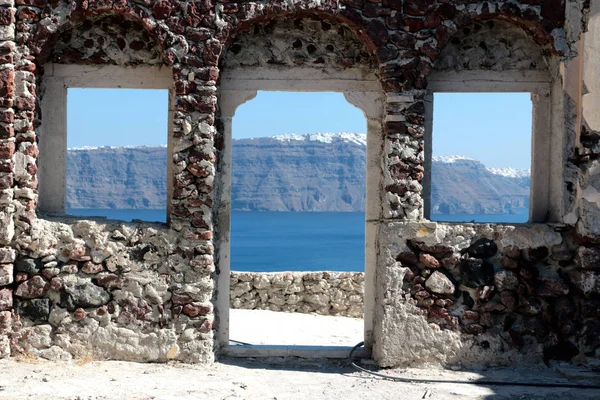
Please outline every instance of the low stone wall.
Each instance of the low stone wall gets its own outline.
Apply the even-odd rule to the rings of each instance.
[[[267,273],[245,272],[231,272],[231,307],[238,309],[250,309],[310,313],[317,313],[323,315],[335,315],[362,318],[364,307],[364,273],[358,272],[287,272]]]

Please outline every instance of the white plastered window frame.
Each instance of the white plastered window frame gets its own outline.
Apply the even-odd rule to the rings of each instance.
[[[167,205],[166,216],[168,221],[170,213],[170,202],[172,195],[172,163],[170,162],[172,151],[174,102],[175,92],[171,68],[165,67],[143,66],[87,65],[58,64],[49,63],[45,65],[41,86],[41,105],[42,121],[39,131],[39,139],[40,153],[38,162],[39,192],[38,211],[43,214],[62,215],[66,213],[67,125],[67,101],[69,88],[139,89],[163,89],[169,91],[167,142]]]
[[[352,68],[329,73],[311,68],[301,68],[281,69],[258,67],[245,67],[226,70],[222,72],[219,90],[219,106],[221,119],[223,123],[223,152],[220,162],[220,191],[218,195],[218,216],[216,227],[219,243],[217,259],[219,273],[218,277],[216,306],[219,318],[217,341],[222,353],[232,356],[246,357],[251,356],[267,357],[272,356],[327,357],[345,358],[348,354],[348,348],[296,346],[229,346],[230,270],[230,239],[232,148],[232,120],[238,107],[256,96],[258,91],[307,92],[342,92],[349,103],[362,110],[367,120],[366,202],[364,323],[364,332],[365,352],[369,354],[373,341],[373,321],[375,302],[375,268],[377,260],[377,227],[382,218],[382,178],[381,161],[383,144],[382,125],[385,97],[376,75]]]
[[[523,71],[519,70],[483,71],[434,71],[429,79],[425,100],[425,171],[423,183],[424,217],[429,220],[431,208],[431,172],[432,162],[434,93],[530,93],[532,101],[532,132],[531,179],[529,223],[560,222],[563,216],[562,193],[564,126],[564,117],[562,113],[562,88],[559,82],[553,81],[548,71]]]

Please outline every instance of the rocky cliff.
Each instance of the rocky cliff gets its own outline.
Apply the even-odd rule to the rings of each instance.
[[[344,133],[338,134],[288,135],[264,138],[234,140],[233,153],[232,204],[234,210],[283,211],[363,211],[365,206],[366,144],[364,135]],[[105,147],[68,150],[67,191],[69,208],[164,208],[166,199],[166,147],[142,147],[120,148]],[[433,158],[432,213],[450,214],[459,213],[477,214],[511,212],[514,208],[528,207],[529,177],[528,172],[509,169],[498,170],[488,169],[479,162],[461,157]]]
[[[286,211],[359,211],[365,208],[366,146],[364,135],[350,134],[329,135],[325,134],[313,135],[288,135],[264,138],[235,140],[233,149],[232,203],[235,210]]]
[[[67,154],[67,208],[109,208],[132,209],[157,209],[166,207],[166,147],[144,147],[109,147],[70,149]]]
[[[529,208],[530,180],[529,171],[509,168],[501,169],[488,169],[480,162],[463,157],[434,157],[432,165],[432,214],[486,214],[509,213],[513,212],[518,208]]]

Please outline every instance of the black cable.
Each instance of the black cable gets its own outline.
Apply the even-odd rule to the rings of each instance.
[[[567,383],[543,383],[521,382],[512,382],[489,380],[486,379],[473,381],[461,380],[446,380],[434,379],[412,378],[397,376],[392,376],[383,374],[369,370],[358,365],[354,361],[353,356],[356,350],[364,345],[364,341],[356,344],[350,352],[348,359],[352,367],[359,371],[363,372],[385,379],[393,381],[409,383],[417,382],[424,383],[449,383],[462,384],[483,385],[506,386],[544,387],[551,388],[565,388],[588,389],[600,389],[600,385]]]

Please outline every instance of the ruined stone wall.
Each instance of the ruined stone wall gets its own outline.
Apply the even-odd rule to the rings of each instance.
[[[14,242],[19,254],[11,253],[14,280],[8,289],[3,289],[1,306],[5,321],[12,322],[12,331],[9,336],[12,354],[27,353],[49,359],[64,359],[87,357],[144,361],[173,359],[178,357],[205,362],[211,358],[212,324],[206,317],[213,311],[211,302],[213,279],[205,267],[209,260],[197,261],[192,269],[181,254],[182,248],[189,246],[189,242],[161,224],[140,224],[70,219],[63,222],[39,219],[33,224],[30,235],[18,237]],[[195,281],[195,285],[186,285],[186,279]],[[9,349],[3,348],[4,355]]]
[[[331,70],[357,63],[378,75],[386,102],[381,122],[382,154],[376,168],[382,183],[376,223],[378,251],[375,269],[374,355],[381,366],[426,362],[473,363],[555,358],[554,351],[582,358],[598,356],[597,329],[598,272],[596,259],[600,210],[596,189],[598,129],[594,116],[597,102],[587,101],[583,117],[578,107],[596,88],[591,77],[584,87],[574,59],[587,14],[597,2],[570,2],[565,15],[565,2],[555,0],[497,1],[431,0],[366,2],[359,0],[233,2],[135,1],[80,1],[8,0],[0,2],[0,352],[3,356],[24,351],[55,359],[86,354],[113,359],[210,361],[218,349],[213,340],[220,317],[212,304],[221,293],[215,292],[216,280],[231,279],[213,258],[214,248],[219,246],[216,194],[221,191],[218,166],[223,153],[218,91],[221,70],[251,64],[254,56],[263,66],[284,69],[298,65]],[[564,167],[561,160],[561,225],[534,225],[523,228],[498,225],[432,224],[423,220],[424,130],[424,102],[429,76],[444,49],[455,57],[475,57],[465,43],[472,38],[492,51],[498,61],[488,69],[522,67],[497,56],[506,48],[531,69],[543,68],[537,53],[526,63],[517,40],[525,35],[538,45],[545,60],[553,58],[563,65],[553,70],[557,91],[557,119],[565,126]],[[39,112],[43,66],[48,61],[71,63],[132,65],[138,64],[165,65],[173,70],[172,170],[174,189],[169,201],[169,225],[137,224],[48,218],[36,212],[38,141],[51,140],[40,135],[45,116]],[[516,40],[512,47],[488,37],[497,33],[467,32],[463,29],[492,20],[510,24]],[[483,237],[495,242],[495,254],[466,249]],[[261,45],[264,51],[251,56],[245,47]],[[221,62],[223,51],[241,55]]]
[[[385,281],[379,282],[381,291],[385,289],[383,326],[378,340],[384,341],[382,357],[390,360],[390,364],[409,363],[416,358],[432,362],[459,363],[535,363],[552,359],[569,360],[574,357],[594,356],[598,345],[598,327],[600,285],[588,276],[597,266],[598,255],[596,250],[578,246],[572,242],[570,230],[561,225],[531,225],[517,226],[482,224],[446,224],[423,222],[419,223],[394,223],[383,228],[381,248],[386,254]],[[405,335],[412,335],[411,340],[397,340]],[[388,335],[391,330],[400,335]],[[423,341],[432,345],[422,347]]]
[[[580,360],[598,356],[598,283],[593,260],[596,250],[586,247],[590,242],[582,238],[583,231],[572,225],[559,224],[530,224],[523,226],[492,224],[451,224],[423,222],[397,222],[381,225],[378,235],[381,254],[386,254],[378,263],[377,304],[384,304],[382,313],[376,316],[380,328],[375,333],[375,355],[382,365],[411,364],[416,359],[426,362],[454,364],[537,363],[551,359]],[[566,129],[558,134],[543,131],[543,137],[557,144],[554,156],[544,160],[544,168],[554,168],[559,163],[560,188],[552,195],[557,206],[547,210],[546,218],[567,222],[564,213],[577,208],[573,150],[576,133],[572,130],[574,97],[564,89],[570,77],[560,72],[559,59],[541,43],[535,43],[525,31],[500,21],[478,21],[460,28],[450,38],[434,64],[435,73],[474,72],[493,80],[493,71],[543,71],[551,85],[552,109],[544,110],[554,129]],[[587,209],[584,219],[594,218],[595,213]],[[545,140],[538,136],[533,141]],[[408,335],[410,340],[399,340]]]
[[[364,273],[352,272],[287,272],[269,273],[231,272],[231,308],[310,313],[315,313],[323,315],[334,315],[358,318],[362,318],[364,306]]]

